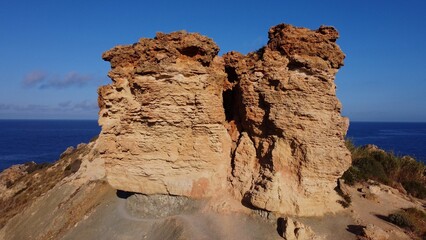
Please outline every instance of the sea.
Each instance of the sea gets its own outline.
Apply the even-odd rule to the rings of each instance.
[[[12,165],[33,161],[37,163],[53,162],[59,159],[60,154],[66,150],[70,145],[75,147],[80,143],[88,143],[94,137],[100,133],[100,128],[96,120],[0,120],[0,171]]]
[[[357,146],[362,146],[368,144],[373,144],[384,150],[392,152],[398,156],[403,156],[408,155],[415,158],[417,160],[426,163],[426,123],[388,122],[351,122],[348,130],[347,137]]]
[[[33,161],[37,163],[54,162],[67,147],[72,146],[76,147],[80,143],[87,143],[101,131],[96,120],[0,120],[0,171],[12,165]],[[401,156],[408,155],[426,163],[426,123],[390,123],[368,122],[351,122],[347,136],[355,145],[360,146],[368,144],[374,144],[381,148]]]

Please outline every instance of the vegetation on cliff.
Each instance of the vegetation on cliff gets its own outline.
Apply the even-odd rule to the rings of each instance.
[[[420,199],[426,199],[426,167],[424,163],[415,160],[414,158],[407,156],[400,157],[390,152],[386,152],[373,145],[369,145],[361,147],[357,147],[348,139],[346,143],[347,148],[351,151],[352,157],[352,166],[344,173],[342,177],[348,185],[353,185],[357,182],[361,182],[369,180],[374,180],[398,189]]]
[[[389,215],[388,219],[390,222],[411,232],[422,239],[426,239],[426,213],[415,208],[408,208],[406,209],[402,209],[396,212]]]

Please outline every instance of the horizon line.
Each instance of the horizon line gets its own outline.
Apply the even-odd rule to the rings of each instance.
[[[11,121],[98,121],[98,119],[90,118],[91,119],[85,118],[80,119],[74,118],[70,119],[58,118],[59,119],[51,118],[52,119],[46,118],[0,118],[0,121],[8,120]],[[363,123],[426,123],[426,121],[397,121],[377,120],[369,121],[367,120],[349,120],[350,122]]]

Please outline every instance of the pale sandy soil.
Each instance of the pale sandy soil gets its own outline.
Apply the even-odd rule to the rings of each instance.
[[[414,207],[425,211],[424,206],[418,199],[410,198],[398,192],[397,190],[381,184],[376,186],[372,185],[365,185],[357,184],[356,186],[347,188],[352,200],[351,207],[348,209],[352,214],[357,226],[365,226],[368,224],[373,224],[381,228],[389,234],[389,239],[412,239],[404,234],[403,230],[385,220],[388,215],[402,208],[407,208]],[[357,227],[353,225],[352,230],[357,231]],[[368,193],[372,193],[371,197],[368,196]]]
[[[334,214],[329,214],[323,217],[300,218],[296,219],[298,220],[306,225],[311,227],[314,232],[322,239],[327,240],[352,240],[356,239],[356,235],[348,230],[348,226],[355,225],[355,221],[349,212],[345,211],[340,213]]]
[[[233,203],[225,199],[223,204],[213,207],[206,204],[190,203],[190,207],[177,208],[175,212],[164,217],[164,211],[177,203],[173,201],[163,208],[154,204],[148,205],[143,202],[129,204],[131,197],[126,198],[120,195],[106,183],[96,181],[80,186],[69,183],[56,187],[38,199],[28,208],[19,214],[8,223],[6,227],[0,230],[0,239],[44,239],[140,239],[158,240],[187,239],[272,239],[282,239],[277,230],[277,218],[283,216],[274,216],[267,219],[251,214],[232,212],[226,213],[226,210],[232,209]],[[341,240],[347,240],[357,239],[356,234],[366,225],[373,224],[383,229],[390,235],[390,239],[410,239],[397,227],[385,221],[381,216],[385,216],[401,208],[414,207],[423,208],[421,203],[403,196],[394,189],[384,186],[376,187],[359,186],[345,188],[352,197],[352,206],[336,214],[330,214],[323,217],[299,218],[293,218],[310,227],[320,239]],[[366,199],[363,195],[369,191],[374,193],[375,197]]]
[[[99,205],[95,212],[86,219],[82,221],[63,238],[66,239],[148,239],[152,240],[183,239],[269,239],[282,239],[277,233],[275,224],[255,217],[250,217],[243,214],[219,214],[211,212],[201,212],[197,210],[167,217],[155,218],[142,216],[138,216],[126,207],[126,199],[110,196],[109,200]]]
[[[148,218],[133,212],[126,207],[126,200],[112,196],[109,201],[101,204],[92,215],[85,220],[80,222],[75,228],[66,235],[64,239],[79,239],[89,236],[105,239],[150,239],[154,240],[161,239],[282,239],[278,234],[275,220],[268,220],[236,213],[220,214],[209,211],[192,210],[168,217],[154,218]],[[336,214],[330,214],[323,217],[293,218],[309,226],[322,239],[338,240],[345,239],[356,239],[363,226],[373,224],[383,229],[390,235],[390,239],[411,239],[396,226],[385,221],[381,216],[385,216],[401,208],[413,207],[422,208],[421,203],[411,199],[386,186],[374,187],[370,190],[366,185],[347,188],[352,197],[352,206]],[[372,199],[365,198],[361,188],[365,192],[374,191],[376,197]],[[112,228],[96,228],[92,226],[115,226]]]

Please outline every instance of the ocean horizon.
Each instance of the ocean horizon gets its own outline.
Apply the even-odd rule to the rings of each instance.
[[[76,147],[79,143],[88,143],[92,138],[100,133],[100,128],[96,120],[0,120],[0,171],[13,165],[20,164],[33,161],[39,163],[54,162],[59,159],[60,154],[66,150],[70,146]]]
[[[75,147],[81,143],[87,143],[94,137],[99,134],[101,129],[98,125],[97,120],[47,120],[43,119],[25,120],[18,119],[10,120],[0,119],[0,171],[13,165],[33,161],[37,163],[53,162],[59,159],[61,153],[71,146]],[[373,144],[386,151],[390,151],[399,156],[409,155],[422,162],[426,162],[426,122],[371,122],[351,121],[347,136],[356,146],[360,146],[368,144]]]

